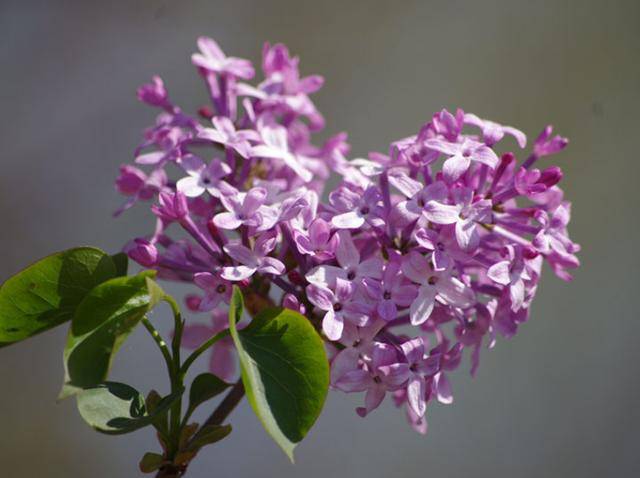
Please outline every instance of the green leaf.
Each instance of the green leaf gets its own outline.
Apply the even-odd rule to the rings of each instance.
[[[80,303],[73,318],[64,352],[65,382],[59,398],[65,398],[78,392],[82,389],[102,382],[106,379],[114,356],[121,345],[152,305],[146,279],[154,275],[155,271],[145,271],[135,276],[114,278],[95,287]]]
[[[211,373],[202,373],[193,380],[190,391],[189,402],[189,414],[200,405],[221,393],[230,386],[230,385]]]
[[[149,307],[150,309],[154,307],[163,300],[166,296],[166,294],[162,288],[148,275],[146,278],[146,284],[148,291],[150,299],[150,303]]]
[[[61,324],[71,319],[76,308],[90,290],[97,285],[116,276],[116,267],[110,257],[99,249],[88,247],[80,247],[51,255],[35,263],[7,280],[0,288],[0,347],[25,339]]]
[[[77,404],[80,414],[87,424],[100,432],[108,434],[123,434],[132,432],[140,428],[150,425],[158,415],[167,411],[176,400],[180,398],[182,392],[173,394],[165,397],[158,403],[153,413],[147,412],[143,395],[132,387],[126,384],[115,382],[105,382],[83,390],[77,395]]]
[[[166,461],[162,455],[154,453],[147,452],[140,461],[139,466],[141,472],[146,473],[151,473],[161,468]]]
[[[166,411],[163,413],[156,413],[157,408],[162,400],[162,398],[158,392],[152,389],[148,394],[145,401],[146,406],[148,413],[156,415],[153,422],[154,427],[159,431],[161,435],[167,436],[169,431],[168,420],[168,414]]]
[[[243,299],[239,289],[234,287],[229,313],[231,334],[238,351],[242,372],[242,378],[249,402],[266,430],[293,462],[293,449],[305,436],[318,417],[323,407],[329,384],[329,366],[322,340],[309,321],[299,313],[288,309],[275,308],[264,310],[255,317],[248,327],[238,331],[235,327],[243,312]]]
[[[208,425],[200,430],[194,438],[190,445],[190,449],[198,450],[207,445],[212,444],[221,440],[231,433],[232,429],[231,425]]]
[[[128,256],[124,252],[120,252],[111,256],[111,258],[115,266],[116,270],[116,277],[126,276],[128,271]]]

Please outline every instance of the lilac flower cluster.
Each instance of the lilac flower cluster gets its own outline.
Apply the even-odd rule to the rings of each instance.
[[[307,316],[324,335],[331,356],[331,386],[345,392],[366,392],[359,415],[368,415],[389,393],[398,405],[404,406],[410,423],[419,432],[426,432],[425,412],[428,402],[452,403],[449,373],[459,367],[465,348],[471,351],[471,374],[477,370],[481,346],[493,347],[498,333],[510,338],[527,319],[545,260],[561,279],[571,280],[568,270],[578,266],[578,246],[567,237],[570,207],[558,185],[563,176],[559,167],[535,168],[540,158],[560,152],[568,142],[547,127],[534,142],[532,153],[520,164],[511,151],[500,155],[495,150],[509,136],[523,149],[528,141],[521,131],[462,112],[439,111],[413,136],[391,143],[388,154],[370,153],[367,159],[346,160],[349,150],[345,134],[336,134],[319,147],[312,144],[311,135],[324,127],[324,120],[309,97],[324,84],[320,76],[300,77],[297,61],[282,44],[264,46],[262,63],[264,79],[255,86],[247,83],[255,74],[250,61],[226,56],[213,39],[200,38],[192,61],[205,83],[211,103],[191,117],[174,104],[159,76],[138,90],[138,99],[159,110],[155,125],[148,129],[135,154],[135,166],[123,165],[115,187],[128,199],[118,214],[139,201],[150,201],[158,224],[151,235],[134,239],[126,248],[130,257],[146,268],[156,269],[161,278],[196,284],[202,293],[187,296],[188,309],[211,314],[212,325],[187,324],[184,345],[192,348],[226,326],[225,313],[233,283],[265,296],[273,289],[272,299]],[[230,340],[215,344],[210,368],[224,379],[233,378],[235,358]],[[342,177],[340,183],[332,192],[323,190],[332,170]]]

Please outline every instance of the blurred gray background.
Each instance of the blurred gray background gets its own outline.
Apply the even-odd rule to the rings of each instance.
[[[640,71],[640,1],[365,1],[77,1],[0,1],[0,251],[0,281],[38,257],[73,245],[93,244],[114,252],[130,237],[148,232],[152,220],[144,207],[113,221],[110,214],[121,203],[111,186],[119,165],[130,160],[143,128],[153,121],[153,113],[135,100],[135,88],[156,72],[164,78],[174,99],[189,108],[205,101],[204,90],[189,60],[199,34],[214,36],[228,53],[258,61],[263,40],[286,42],[302,59],[302,72],[324,74],[327,86],[314,98],[327,119],[329,132],[348,130],[355,155],[385,148],[389,141],[414,133],[436,109],[462,107],[483,117],[520,127],[532,139],[548,121],[572,140],[569,148],[557,160],[566,173],[564,187],[575,208],[570,233],[582,246],[582,267],[571,284],[562,283],[547,270],[529,323],[513,341],[500,340],[494,351],[484,352],[478,376],[473,381],[463,369],[454,378],[455,404],[430,408],[428,437],[415,435],[389,401],[364,421],[353,412],[357,400],[332,392],[323,415],[297,453],[297,464],[293,467],[262,430],[245,402],[233,416],[234,432],[229,439],[203,453],[192,465],[190,477],[236,476],[375,477],[416,475],[454,477],[561,477],[640,476],[640,412],[638,284],[638,215]],[[66,330],[60,329],[0,351],[0,467],[4,478],[137,476],[137,462],[144,451],[158,451],[149,429],[121,438],[98,435],[83,424],[72,401],[55,404],[63,373],[61,355]],[[112,376],[146,390],[166,384],[162,365],[151,341],[140,329],[118,356]],[[165,310],[155,319],[169,329]]]

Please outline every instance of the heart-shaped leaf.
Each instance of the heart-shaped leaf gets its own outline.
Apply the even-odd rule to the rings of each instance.
[[[108,434],[120,434],[129,433],[151,424],[158,415],[166,412],[175,401],[180,398],[182,392],[173,394],[165,397],[159,402],[152,413],[147,412],[143,395],[132,387],[126,384],[115,382],[105,382],[95,386],[84,389],[77,395],[77,404],[80,414],[87,424],[100,432]]]
[[[189,400],[189,413],[193,412],[198,406],[221,393],[230,386],[230,385],[211,373],[202,373],[193,380],[190,391]]]
[[[97,285],[116,276],[117,271],[112,259],[101,250],[89,247],[80,247],[48,256],[23,270],[6,281],[0,288],[0,346],[4,346],[27,338],[61,324],[72,319],[76,308],[88,293]]]
[[[274,308],[265,310],[258,314],[247,327],[239,331],[236,326],[243,313],[243,299],[239,289],[235,286],[229,311],[231,335],[238,350],[242,372],[242,378],[249,402],[266,430],[292,461],[294,447],[303,439],[318,417],[323,407],[329,384],[329,366],[322,340],[309,321],[299,313],[288,309]]]
[[[89,292],[79,305],[73,318],[64,352],[65,382],[59,398],[65,398],[85,388],[90,387],[102,382],[106,379],[114,356],[121,345],[141,319],[153,305],[152,298],[149,292],[147,280],[156,273],[152,271],[146,271],[131,277],[117,277],[99,285]]]

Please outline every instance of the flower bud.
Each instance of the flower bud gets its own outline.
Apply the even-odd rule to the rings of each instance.
[[[145,239],[139,238],[134,240],[134,245],[128,252],[128,256],[135,261],[144,267],[152,267],[156,265],[158,260],[158,252],[155,246]]]

